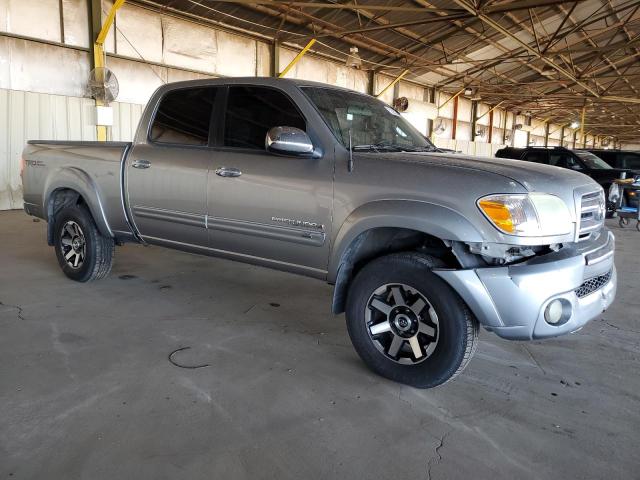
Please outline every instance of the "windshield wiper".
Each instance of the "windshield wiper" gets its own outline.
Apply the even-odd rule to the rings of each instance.
[[[406,150],[404,151],[413,152],[437,152],[441,151],[436,147],[428,146],[415,146],[411,147],[407,146],[408,147],[402,147]]]
[[[374,144],[368,144],[356,145],[352,147],[352,151],[373,151],[378,152],[382,151],[391,152],[413,152],[434,151],[434,149],[428,146],[421,147],[419,146],[411,146],[396,144],[385,142],[381,142]]]
[[[377,152],[384,151],[401,151],[398,146],[386,144],[365,144],[361,145],[354,145],[352,148],[353,151],[373,151]]]

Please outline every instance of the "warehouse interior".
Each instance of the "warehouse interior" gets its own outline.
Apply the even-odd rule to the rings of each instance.
[[[507,342],[481,329],[477,358],[456,380],[436,389],[421,390],[387,381],[366,369],[350,345],[343,316],[331,314],[333,286],[311,279],[222,259],[133,244],[118,247],[112,274],[101,282],[78,284],[64,278],[47,243],[47,222],[27,216],[23,210],[22,153],[28,140],[132,142],[146,105],[156,89],[171,82],[228,77],[280,77],[319,82],[375,96],[397,110],[439,149],[485,161],[505,147],[539,147],[640,152],[640,3],[636,0],[220,0],[0,0],[0,275],[1,366],[0,476],[4,478],[401,478],[634,478],[639,470],[640,392],[640,232],[612,217],[605,224],[616,236],[617,298],[612,307],[573,335],[531,342]],[[107,68],[112,96],[101,99],[90,90],[97,70]]]

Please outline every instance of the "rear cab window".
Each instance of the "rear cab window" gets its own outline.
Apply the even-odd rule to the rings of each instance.
[[[149,132],[149,140],[154,143],[161,144],[187,146],[207,146],[209,142],[213,107],[220,90],[218,87],[197,87],[170,91],[162,98]]]

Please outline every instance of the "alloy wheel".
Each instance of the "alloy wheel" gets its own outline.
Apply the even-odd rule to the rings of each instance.
[[[369,299],[365,308],[365,319],[369,336],[377,349],[394,362],[411,365],[423,362],[434,352],[437,345],[439,333],[439,323],[437,313],[426,297],[413,287],[403,284],[385,284],[375,290]]]
[[[60,246],[62,254],[68,266],[74,269],[78,269],[82,267],[86,256],[86,242],[84,234],[81,228],[75,221],[69,220],[64,225],[60,234],[61,238]]]

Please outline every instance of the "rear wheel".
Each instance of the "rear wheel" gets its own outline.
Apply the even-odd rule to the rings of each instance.
[[[54,226],[54,245],[58,262],[63,271],[69,278],[81,282],[85,282],[102,278],[109,274],[111,269],[114,251],[114,242],[112,238],[104,236],[100,233],[90,213],[86,207],[77,205],[66,205],[56,216]]]
[[[380,375],[393,380],[420,388],[431,388],[442,384],[453,378],[463,370],[470,360],[477,346],[478,325],[476,320],[455,291],[430,270],[441,264],[432,257],[414,253],[388,255],[373,261],[358,273],[349,291],[346,310],[348,331],[355,349],[367,366]]]

